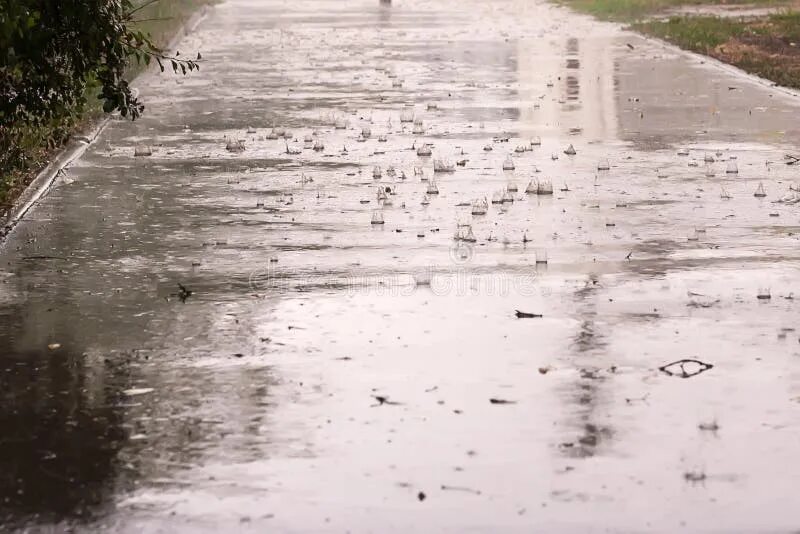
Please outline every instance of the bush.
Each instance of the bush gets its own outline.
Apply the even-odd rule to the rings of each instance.
[[[137,119],[145,107],[131,92],[126,73],[132,60],[146,65],[155,60],[163,71],[166,66],[183,73],[199,68],[196,60],[168,56],[137,23],[137,16],[158,0],[150,0],[135,6],[131,0],[0,0],[0,178],[0,202],[2,198],[2,184],[13,171],[26,168],[34,150],[61,143],[85,110],[87,99],[95,90],[105,112],[119,111],[122,116]]]

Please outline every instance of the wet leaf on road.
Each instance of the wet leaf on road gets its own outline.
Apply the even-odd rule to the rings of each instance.
[[[706,363],[695,359],[682,359],[659,367],[659,370],[671,376],[677,376],[683,378],[689,378],[713,368],[713,364]]]

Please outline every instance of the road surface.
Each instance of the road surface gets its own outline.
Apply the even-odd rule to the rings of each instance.
[[[183,54],[203,53],[202,71],[185,78],[152,74],[136,80],[149,109],[137,123],[114,121],[0,247],[0,522],[2,530],[101,532],[787,532],[798,527],[800,390],[798,205],[779,202],[798,175],[782,158],[800,142],[799,100],[777,89],[621,30],[534,0],[403,0],[383,7],[373,0],[229,0],[219,5],[179,47]],[[470,202],[506,191],[514,202],[489,203],[487,215],[471,215]],[[529,182],[553,185],[553,195],[525,194]],[[469,224],[476,242],[454,241],[458,224]],[[455,173],[433,173],[434,158],[455,164]],[[712,365],[690,364],[658,369],[684,357]],[[151,157],[135,157],[135,147],[152,146]],[[379,206],[378,187],[391,188]],[[416,155],[427,142],[434,156]],[[543,316],[517,319],[515,310]],[[370,224],[377,209],[385,224]],[[516,170],[501,170],[509,156]],[[767,196],[753,196],[760,182]]]

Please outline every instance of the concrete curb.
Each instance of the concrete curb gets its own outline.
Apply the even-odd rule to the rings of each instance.
[[[82,155],[88,147],[100,134],[110,121],[111,117],[106,117],[98,124],[88,136],[73,136],[62,150],[56,156],[34,179],[26,188],[9,211],[8,215],[3,222],[3,226],[0,230],[0,243],[6,238],[13,229],[35,204],[49,191],[56,179],[67,166]]]
[[[87,136],[72,136],[66,145],[34,179],[25,189],[0,222],[0,246],[2,246],[12,231],[33,207],[49,192],[59,175],[74,161],[83,155],[87,149],[99,136],[111,121],[113,117],[107,116],[100,121]],[[178,30],[165,49],[169,50],[174,48],[182,39],[195,30],[210,11],[210,6],[205,6],[200,10],[192,15]]]

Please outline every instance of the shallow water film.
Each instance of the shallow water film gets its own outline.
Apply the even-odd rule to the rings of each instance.
[[[799,528],[800,312],[800,202],[798,166],[788,165],[800,139],[799,98],[718,65],[537,0],[476,0],[228,0],[215,6],[179,50],[203,55],[201,71],[185,78],[149,73],[135,82],[149,108],[139,122],[113,121],[0,246],[0,530],[28,532],[452,532],[791,532]]]

